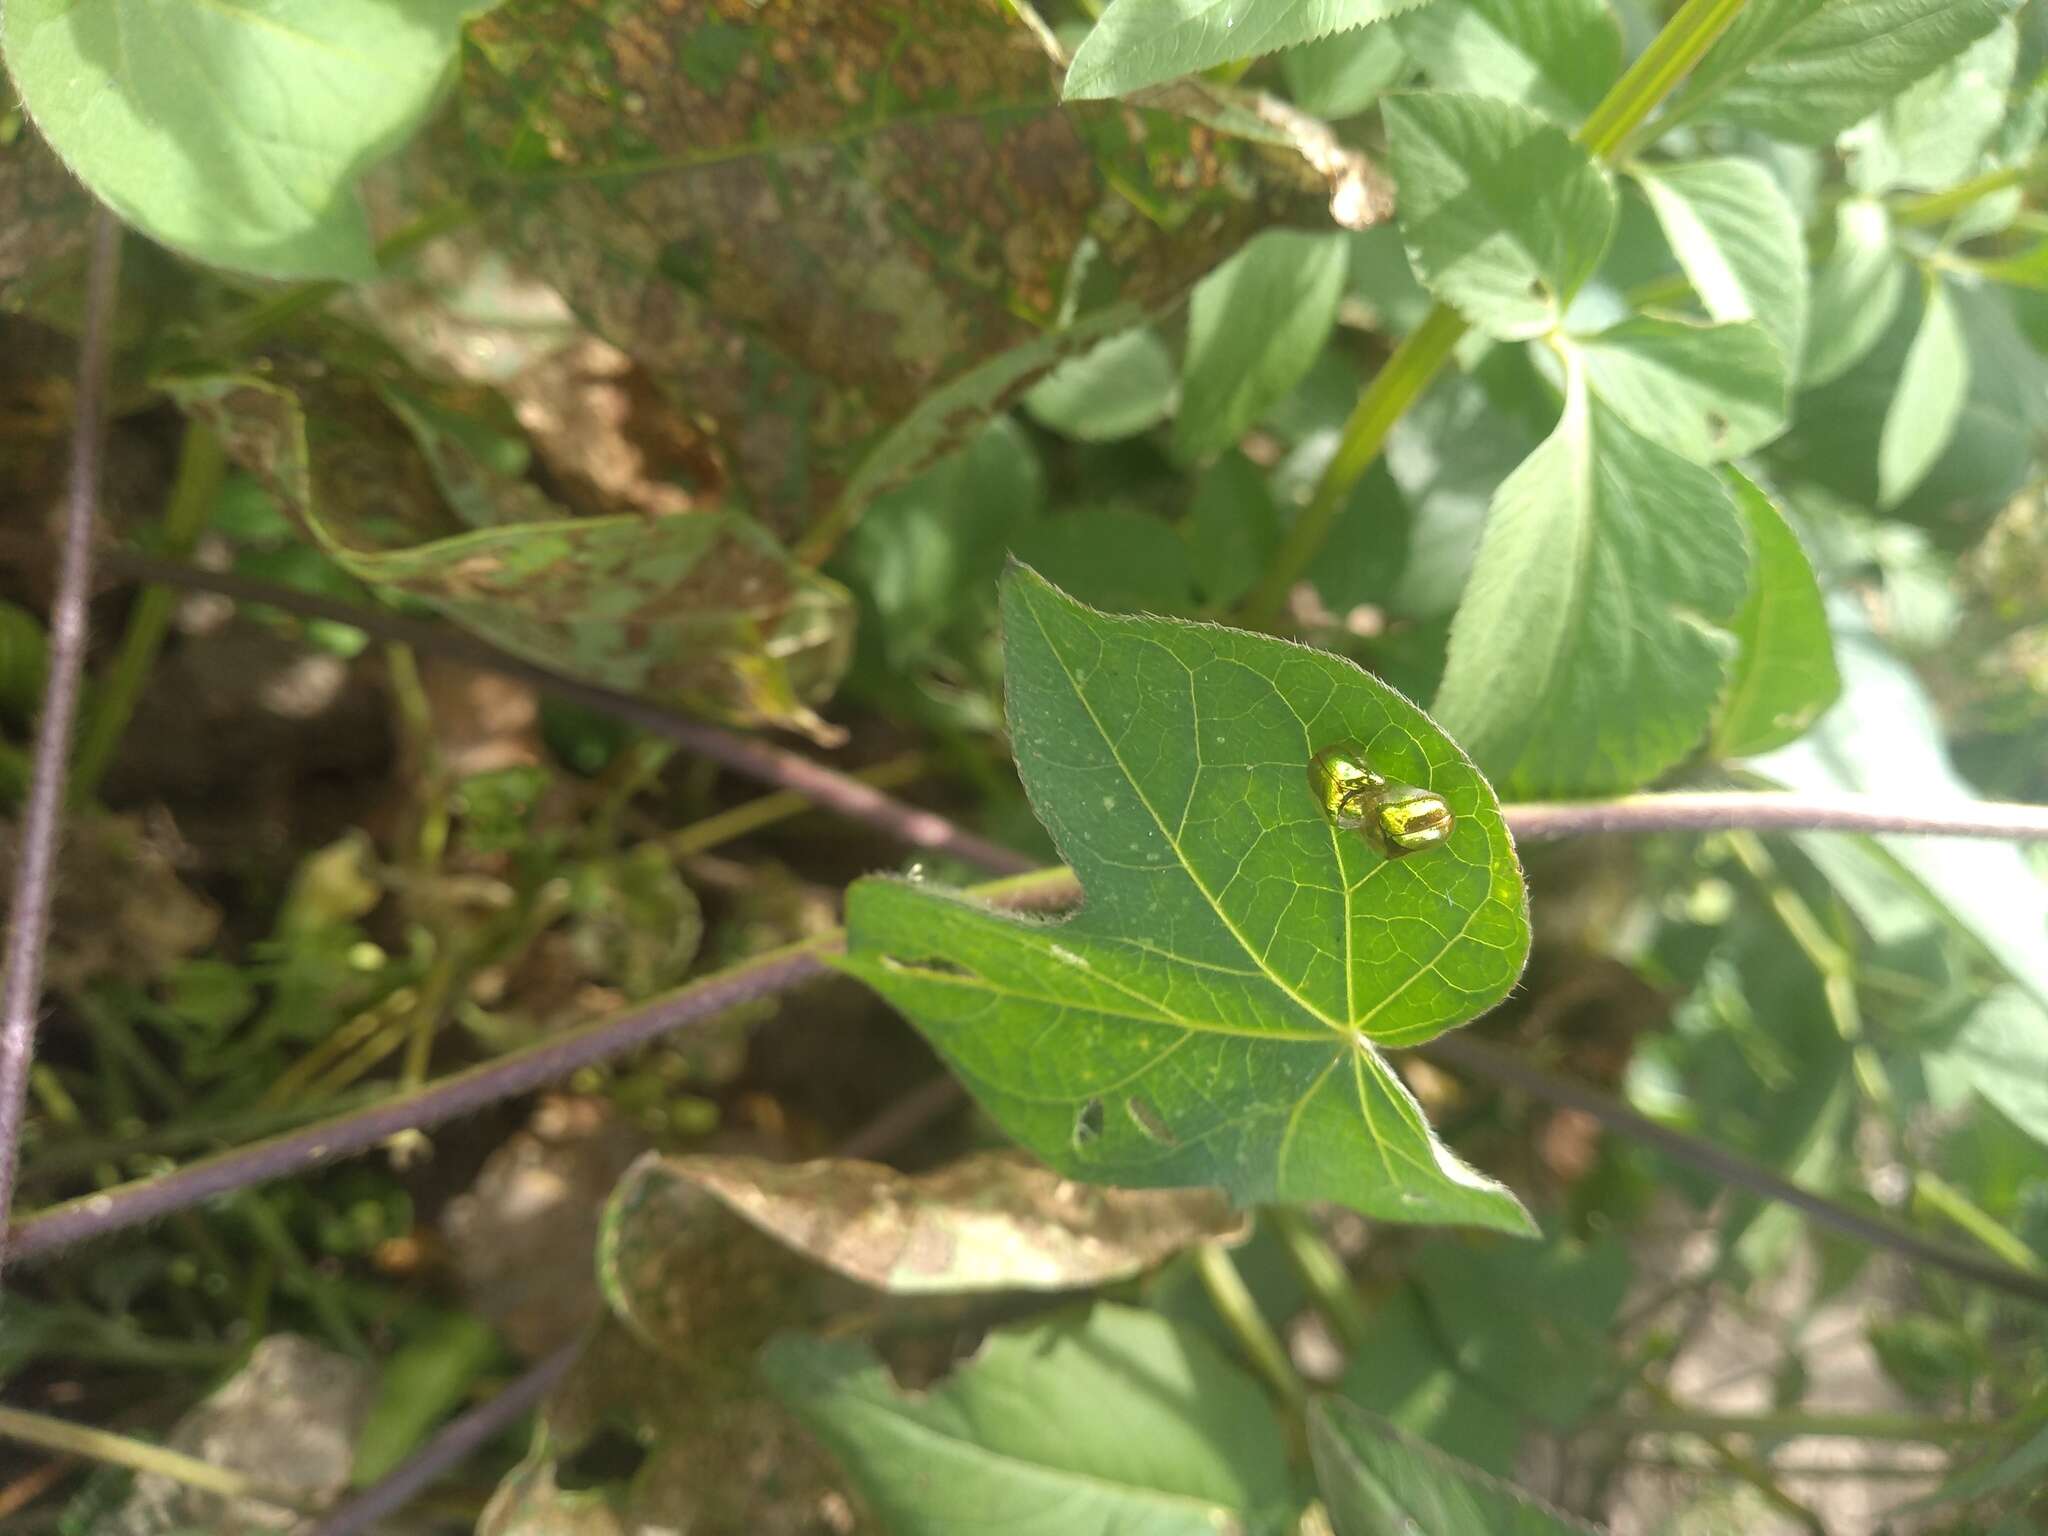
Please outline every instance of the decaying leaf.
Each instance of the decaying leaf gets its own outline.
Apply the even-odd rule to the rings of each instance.
[[[1170,300],[1257,229],[1289,216],[1323,221],[1331,184],[1292,147],[1234,139],[1182,115],[1119,104],[1059,105],[1052,67],[1034,34],[1002,0],[918,0],[886,9],[802,0],[708,7],[628,0],[573,6],[515,0],[474,25],[462,110],[469,178],[489,186],[495,236],[606,339],[634,354],[705,431],[707,452],[729,468],[735,494],[771,527],[790,533],[833,507],[864,457],[928,394],[1079,315],[1118,300],[1151,307]],[[940,447],[957,441],[1057,356],[1038,359],[997,398],[957,412]],[[867,475],[862,495],[887,488]]]
[[[794,1165],[741,1156],[648,1157],[628,1172],[617,1198],[631,1205],[647,1197],[649,1186],[683,1183],[708,1192],[747,1221],[818,1263],[869,1287],[896,1294],[953,1294],[976,1291],[1077,1289],[1129,1278],[1199,1240],[1243,1238],[1249,1223],[1217,1190],[1125,1190],[1074,1182],[1018,1153],[1001,1151],[972,1155],[928,1174],[909,1176],[880,1165],[849,1159],[825,1159]]]
[[[231,458],[260,479],[316,543],[352,574],[375,586],[416,596],[510,651],[591,681],[742,725],[791,725],[830,735],[810,707],[830,694],[849,658],[853,609],[845,590],[795,563],[758,525],[735,513],[568,517],[530,483],[492,463],[463,430],[441,429],[477,409],[476,393],[405,375],[394,360],[372,361],[376,378],[284,356],[268,375],[194,375],[166,381],[179,405],[217,428]]]

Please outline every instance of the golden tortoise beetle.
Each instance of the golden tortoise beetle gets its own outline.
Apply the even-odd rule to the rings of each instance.
[[[1350,739],[1317,750],[1308,765],[1308,780],[1319,809],[1339,829],[1359,831],[1369,845],[1392,860],[1440,845],[1450,837],[1456,820],[1445,799],[1431,791],[1390,781],[1370,764],[1364,745]]]

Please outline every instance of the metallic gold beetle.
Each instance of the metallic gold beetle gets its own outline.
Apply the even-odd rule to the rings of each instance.
[[[1359,831],[1371,846],[1392,860],[1437,846],[1450,837],[1456,820],[1445,799],[1431,791],[1391,781],[1372,767],[1362,744],[1348,739],[1317,751],[1310,760],[1307,780],[1322,814],[1340,829]]]

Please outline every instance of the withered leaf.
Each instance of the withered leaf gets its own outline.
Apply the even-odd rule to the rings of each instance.
[[[478,406],[477,392],[400,375],[387,359],[372,377],[332,365],[332,350],[323,364],[283,355],[265,376],[222,374],[174,377],[163,382],[180,406],[218,429],[231,459],[260,479],[309,536],[350,573],[374,586],[415,596],[509,651],[590,681],[744,726],[785,725],[827,733],[810,709],[834,689],[848,661],[854,609],[844,589],[793,561],[771,536],[741,514],[709,511],[663,516],[568,516],[534,486],[491,463],[466,433],[444,428]]]
[[[615,1198],[621,1210],[643,1209],[665,1198],[660,1191],[685,1186],[707,1192],[733,1212],[813,1261],[866,1286],[893,1294],[953,1294],[1001,1290],[1066,1290],[1106,1284],[1143,1272],[1197,1241],[1243,1238],[1247,1222],[1216,1189],[1122,1190],[1068,1180],[1019,1153],[1004,1151],[972,1155],[927,1174],[908,1176],[874,1163],[829,1158],[795,1165],[742,1156],[646,1157],[627,1173]]]
[[[633,354],[707,433],[739,499],[776,530],[841,526],[859,505],[959,441],[1060,356],[1048,339],[1062,324],[1119,302],[1150,310],[1170,301],[1253,232],[1281,219],[1326,222],[1331,183],[1291,145],[1245,142],[1178,113],[1113,103],[1062,106],[1041,42],[1003,0],[912,0],[886,9],[816,0],[580,0],[513,0],[472,27],[462,111],[467,179],[488,191],[495,237],[609,341]],[[887,434],[931,394],[1018,348],[1032,348],[1027,366],[997,370],[998,387],[975,389],[913,453],[888,447]],[[889,472],[855,473],[877,451]]]

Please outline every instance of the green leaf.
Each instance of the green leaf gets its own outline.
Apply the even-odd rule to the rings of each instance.
[[[1159,517],[1130,506],[1112,505],[1073,509],[1016,532],[1010,543],[1011,554],[1047,573],[1048,579],[1074,589],[1084,600],[1106,606],[1183,613],[1194,607],[1194,572],[1188,545],[1175,528]]]
[[[383,1479],[417,1448],[440,1421],[464,1401],[475,1382],[503,1352],[493,1328],[472,1313],[450,1312],[437,1313],[431,1325],[396,1351],[383,1367],[374,1401],[358,1435],[351,1477],[355,1487],[367,1487]]]
[[[1064,1173],[1139,1187],[1219,1183],[1241,1201],[1329,1199],[1387,1219],[1528,1228],[1520,1205],[1441,1146],[1376,1046],[1417,1044],[1492,1006],[1520,975],[1528,940],[1519,870],[1490,788],[1420,710],[1342,659],[1261,636],[1159,619],[1112,618],[1083,608],[1027,569],[1013,569],[1002,593],[1012,739],[1032,803],[1081,881],[1087,904],[1061,924],[1019,921],[914,883],[862,880],[848,899],[849,969],[906,1012],[1010,1134]],[[1310,756],[1344,740],[1364,742],[1385,776],[1441,795],[1458,818],[1447,843],[1394,862],[1327,821],[1307,779]]]
[[[1781,187],[1763,166],[1751,160],[1713,159],[1634,167],[1635,173],[1691,286],[1712,318],[1722,321],[1757,320],[1778,343],[1789,363],[1803,355],[1809,301],[1807,256],[1800,221]]]
[[[1985,35],[2018,9],[2022,0],[1751,0],[1671,103],[1668,116],[1679,120],[1704,110],[1715,119],[1798,142],[1823,143],[1864,118]]]
[[[1754,321],[1706,325],[1639,315],[1577,342],[1594,394],[1634,430],[1696,463],[1708,464],[1749,453],[1778,435],[1786,424],[1790,407],[1786,360],[1776,343]]]
[[[1938,190],[1960,182],[1977,169],[1986,149],[2007,114],[2007,97],[2018,60],[2017,28],[2007,20],[1843,135],[1840,147],[1846,157],[1850,184],[1870,198],[1898,189]]]
[[[1278,513],[1264,474],[1239,452],[1222,455],[1197,481],[1184,531],[1191,564],[1203,603],[1213,611],[1225,611],[1251,589],[1277,546],[1280,535]]]
[[[1291,99],[1303,110],[1323,119],[1338,120],[1362,113],[1385,91],[1398,84],[1414,67],[1393,30],[1383,26],[1368,26],[1293,47],[1282,54],[1281,65]]]
[[[993,1511],[1014,1536],[1072,1536],[1076,1532],[1143,1532],[1145,1536],[1209,1536],[1232,1529],[1277,1536],[1291,1500],[1286,1455],[1274,1417],[1256,1386],[1202,1337],[1151,1314],[1103,1303],[1081,1318],[992,1333],[972,1358],[927,1391],[905,1392],[870,1351],[858,1343],[788,1336],[771,1343],[760,1366],[772,1389],[845,1463],[887,1529],[897,1536],[951,1536],[988,1523]]]
[[[1748,524],[1756,560],[1749,595],[1733,626],[1741,647],[1731,687],[1714,732],[1713,751],[1720,757],[1749,756],[1773,750],[1797,738],[1837,699],[1841,686],[1823,602],[1813,570],[1797,537],[1769,496],[1743,475],[1731,469],[1724,472]]]
[[[1400,226],[1415,273],[1438,298],[1461,309],[1479,327],[1502,340],[1535,337],[1556,328],[1573,296],[1598,267],[1616,221],[1615,193],[1604,171],[1560,129],[1526,108],[1480,97],[1445,94],[1391,96],[1383,106],[1390,139],[1390,159],[1398,183]]]
[[[664,0],[612,0],[593,10],[542,0],[509,0],[469,29],[459,130],[435,137],[435,172],[475,197],[493,247],[561,295],[590,330],[634,357],[690,425],[695,496],[750,514],[783,539],[810,530],[805,555],[822,554],[869,500],[957,448],[1067,354],[1179,303],[1201,275],[1272,224],[1327,218],[1332,186],[1295,150],[1238,141],[1172,113],[1116,103],[1061,106],[1041,42],[1010,7],[981,0],[914,0],[885,38],[868,6],[680,6]]]
[[[1264,233],[1201,282],[1192,295],[1175,438],[1175,452],[1184,461],[1199,460],[1231,446],[1268,409],[1301,382],[1330,336],[1348,271],[1349,241],[1344,231],[1316,234],[1278,230]]]
[[[1619,76],[1622,59],[1621,31],[1603,0],[1548,0],[1540,5],[1521,0],[1464,0],[1460,3],[1434,5],[1400,18],[1395,27],[1407,52],[1423,64],[1432,83],[1438,88],[1515,101],[1563,123],[1576,123],[1591,112]]]
[[[1083,442],[1107,442],[1133,437],[1162,423],[1174,410],[1178,388],[1173,359],[1164,344],[1149,327],[1138,327],[1099,343],[1090,350],[1060,364],[1025,395],[1023,404],[1035,420],[1061,434]]]
[[[1493,777],[1532,797],[1586,795],[1632,789],[1679,761],[1703,737],[1728,676],[1735,647],[1728,630],[1747,593],[1749,559],[1741,520],[1718,477],[1636,433],[1590,395],[1582,368],[1570,372],[1564,413],[1555,431],[1497,490],[1472,576],[1454,622],[1437,713]]]
[[[1868,794],[1938,811],[1945,806],[1966,806],[1980,797],[1953,769],[1945,753],[1940,719],[1913,671],[1878,644],[1853,610],[1843,606],[1831,613],[1843,686],[1842,698],[1802,740],[1750,764],[1756,771],[1788,788],[1807,792]],[[2039,1006],[2048,1008],[2048,886],[2016,846],[1971,839],[1889,836],[1871,840],[1952,924],[1971,936]],[[1825,834],[1801,836],[1802,847],[1830,842]]]
[[[1924,308],[1891,404],[1885,417],[1878,455],[1879,505],[1894,507],[1920,484],[1953,438],[1970,388],[1970,358],[1965,336],[1942,279],[1930,272],[1924,280]]]
[[[1562,1434],[1577,1426],[1615,1369],[1602,1345],[1613,1326],[1631,1275],[1626,1250],[1617,1240],[1586,1244],[1563,1238],[1537,1248],[1491,1240],[1430,1242],[1412,1261],[1408,1282],[1373,1313],[1341,1383],[1345,1397],[1488,1471],[1509,1471],[1528,1428],[1537,1424]]]
[[[1313,1404],[1310,1416],[1311,1444],[1320,1488],[1338,1536],[1411,1536],[1414,1532],[1485,1533],[1489,1536],[1598,1536],[1597,1529],[1545,1506],[1527,1494],[1445,1454],[1340,1399],[1324,1398]]]
[[[1905,287],[1906,264],[1893,247],[1890,218],[1883,204],[1875,199],[1848,198],[1837,205],[1833,247],[1813,278],[1811,315],[1799,382],[1810,389],[1839,377],[1877,346],[1895,315]]]
[[[2003,1455],[1981,1462],[1953,1476],[1933,1493],[1899,1507],[1894,1513],[1906,1514],[1966,1499],[1979,1499],[2011,1489],[2040,1486],[2048,1471],[2048,1425],[2042,1425]],[[2026,1528],[2016,1519],[2008,1525],[2002,1525],[1991,1536],[2026,1536]]]
[[[2048,1010],[2016,985],[1998,988],[1974,1007],[1960,1032],[1942,1054],[1986,1100],[2037,1141],[2048,1147]]]
[[[1113,0],[1075,54],[1064,84],[1065,99],[1072,101],[1127,95],[1146,86],[1349,31],[1422,4],[1426,0]]]
[[[490,0],[362,0],[341,6],[311,0],[12,0],[4,18],[6,59],[24,103],[51,145],[94,193],[152,238],[214,264],[281,278],[365,279],[377,271],[370,233],[352,183],[371,163],[395,149],[422,119],[447,75],[464,20],[488,7]]]
[[[531,485],[497,475],[453,434],[438,437],[428,457],[376,390],[334,364],[307,370],[281,364],[268,376],[212,375],[169,379],[165,385],[184,410],[216,427],[234,460],[257,478],[324,552],[362,582],[413,596],[517,655],[586,680],[737,723],[824,729],[810,710],[834,690],[850,654],[852,605],[844,589],[793,561],[766,533],[743,517],[718,512],[568,518]],[[467,532],[438,492],[451,474],[494,508],[471,513],[491,525]]]

